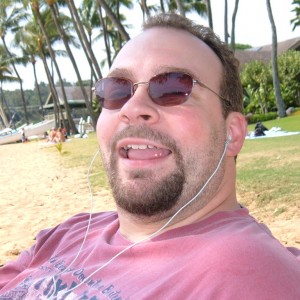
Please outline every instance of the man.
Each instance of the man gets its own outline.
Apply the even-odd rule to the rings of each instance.
[[[169,299],[299,299],[300,266],[298,249],[286,249],[273,237],[267,228],[255,221],[237,201],[235,188],[236,174],[235,159],[243,144],[246,131],[246,123],[242,113],[242,91],[238,74],[238,65],[232,54],[209,29],[195,25],[186,19],[175,15],[161,15],[148,21],[143,32],[125,45],[116,58],[107,77],[96,83],[95,92],[103,107],[97,131],[103,162],[109,177],[118,212],[92,214],[91,220],[87,214],[80,214],[51,230],[38,234],[36,246],[22,254],[18,261],[7,264],[0,272],[0,299],[43,299]]]

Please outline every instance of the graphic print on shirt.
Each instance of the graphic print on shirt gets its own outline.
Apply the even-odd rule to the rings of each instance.
[[[6,292],[0,295],[0,300],[12,300],[35,299],[47,299],[66,300],[77,299],[96,300],[100,299],[121,300],[129,300],[129,297],[122,297],[121,292],[114,284],[106,283],[96,274],[90,278],[88,278],[90,274],[86,273],[84,268],[68,268],[64,260],[59,258],[58,256],[48,259],[50,260],[45,264],[40,266],[38,271],[34,272],[13,289]]]

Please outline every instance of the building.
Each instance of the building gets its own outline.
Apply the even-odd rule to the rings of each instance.
[[[72,118],[77,126],[81,117],[86,120],[89,114],[87,110],[83,94],[81,88],[77,86],[65,86],[64,88],[65,90],[67,101],[70,107]],[[51,92],[48,97],[44,106],[43,105],[46,115],[46,119],[54,119],[54,108],[53,97]],[[57,92],[59,100],[59,104],[64,110],[64,103],[62,91],[61,87],[56,87]],[[91,97],[91,88],[86,86],[85,89],[88,97]]]
[[[252,61],[258,60],[259,61],[263,61],[264,63],[268,63],[271,61],[272,49],[272,45],[270,44],[271,45],[260,46],[262,47],[257,47],[245,50],[236,50],[235,53],[236,58],[240,61],[241,66]],[[277,55],[283,54],[289,50],[293,50],[300,51],[300,37],[299,37],[280,42],[278,43],[277,48]]]

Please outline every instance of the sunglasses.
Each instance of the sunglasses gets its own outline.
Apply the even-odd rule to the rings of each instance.
[[[149,96],[153,102],[161,106],[175,106],[186,102],[192,91],[193,86],[197,84],[209,90],[226,102],[226,104],[230,106],[230,101],[221,96],[206,85],[198,80],[194,80],[190,75],[182,72],[168,72],[153,76],[148,82],[138,82],[134,83],[128,79],[120,77],[107,77],[99,80],[95,85],[95,93],[97,98],[100,102],[101,106],[106,109],[113,110],[122,108],[125,103],[133,96],[136,90],[139,85],[148,85],[147,91]]]

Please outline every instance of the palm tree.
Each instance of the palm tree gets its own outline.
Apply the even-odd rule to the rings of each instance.
[[[271,7],[270,0],[266,0],[267,9],[270,22],[272,31],[272,62],[273,82],[278,112],[279,117],[285,117],[286,115],[285,106],[282,98],[279,79],[278,73],[277,54],[277,39],[276,26],[274,21]]]
[[[96,3],[92,0],[83,0],[82,4],[78,10],[78,12],[84,28],[87,33],[89,46],[90,46],[92,50],[92,38],[93,30],[96,28],[100,28],[100,24],[103,24],[102,17],[102,16],[98,14],[98,7]],[[91,60],[87,57],[91,72],[90,83],[90,100],[92,103],[93,96],[93,92],[92,90],[93,86],[93,82],[95,82],[98,78],[94,76],[92,64]],[[108,46],[106,38],[106,36],[104,36],[105,49],[106,49],[108,64],[110,68],[111,64],[111,60],[110,51],[108,51]],[[105,31],[104,29],[103,32]]]
[[[228,43],[228,38],[229,34],[228,33],[228,2],[229,1],[225,0],[224,5],[224,40],[227,45]]]
[[[48,0],[46,1],[50,9],[52,17],[54,21],[56,27],[64,44],[67,52],[72,64],[76,74],[78,81],[80,87],[84,98],[87,109],[91,117],[94,128],[96,128],[96,124],[97,122],[96,117],[92,108],[91,102],[90,102],[82,81],[81,76],[71,49],[69,45],[69,39],[64,28],[61,24],[63,19],[62,18],[62,14],[60,14],[60,19],[57,12],[57,9],[54,5],[56,1],[57,0]]]
[[[87,56],[90,61],[92,61],[94,67],[97,75],[97,78],[102,78],[102,74],[100,70],[99,65],[95,56],[90,46],[84,30],[84,28],[81,21],[79,16],[78,11],[73,1],[74,0],[66,0],[67,5],[70,12],[74,27],[78,35],[78,37],[81,43],[83,48],[85,49],[85,54],[86,52],[88,56]]]
[[[212,30],[213,28],[213,21],[212,14],[211,5],[211,1],[209,0],[204,1],[206,2],[207,10],[208,18],[209,26]]]
[[[43,63],[46,75],[47,75],[49,87],[52,95],[54,105],[54,109],[55,121],[57,127],[58,125],[58,115],[60,115],[62,120],[64,119],[63,113],[59,104],[59,101],[52,76],[47,63],[47,60],[50,56],[46,46],[45,39],[43,33],[40,28],[33,14],[32,17],[15,36],[15,43],[19,45],[21,49],[25,49],[27,55],[30,55],[29,59],[33,65],[35,71],[35,54],[36,55],[41,58]],[[58,41],[58,36],[55,31],[50,34],[51,43]],[[42,19],[46,19],[48,16],[48,12],[42,12]],[[35,72],[34,70],[37,89],[39,88],[39,84],[38,84]],[[63,51],[55,51],[56,54],[63,54]],[[47,22],[47,24],[52,28],[52,24]],[[51,31],[47,27],[47,32]]]
[[[12,72],[10,68],[10,60],[7,56],[5,48],[2,45],[0,48],[0,117],[5,127],[9,127],[9,121],[4,109],[4,103],[5,103],[3,95],[3,83],[6,82],[13,82],[18,81],[17,77],[12,76]]]
[[[137,2],[139,3],[139,4],[142,11],[143,16],[143,20],[145,21],[145,17],[149,18],[148,17],[150,16],[150,12],[149,8],[147,4],[147,0],[142,0]],[[164,9],[164,6],[162,6],[162,9]],[[163,1],[160,2],[163,3]]]
[[[185,10],[183,6],[183,2],[182,4],[181,0],[175,0],[176,4],[178,10],[180,15],[184,17],[185,17]]]
[[[77,132],[77,130],[73,119],[71,115],[71,110],[67,100],[63,82],[61,75],[60,70],[57,63],[55,53],[53,50],[50,38],[45,26],[44,21],[41,15],[40,10],[40,5],[38,0],[32,0],[30,4],[31,4],[31,8],[33,12],[37,19],[37,21],[43,33],[51,59],[55,67],[56,72],[58,76],[60,84],[62,91],[63,98],[66,115],[70,128],[73,132]],[[63,124],[64,122],[64,117],[62,120]],[[48,21],[50,22],[49,18]]]
[[[37,78],[36,65],[36,59],[39,54],[36,46],[32,37],[31,35],[29,39],[26,33],[28,26],[29,22],[18,31],[14,38],[14,46],[20,48],[22,52],[22,57],[23,57],[25,61],[25,66],[27,63],[31,63],[33,68],[33,72],[35,81],[35,85],[40,103],[43,119],[45,116],[45,114],[43,106],[43,102],[42,100],[38,82]],[[32,28],[36,29],[36,26]]]
[[[105,11],[107,16],[108,16],[112,23],[117,29],[122,38],[126,41],[130,40],[130,37],[122,23],[121,24],[119,11],[119,7],[118,3],[115,7],[117,8],[117,12],[115,14],[111,7],[107,4],[105,0],[97,0],[100,7],[104,9]],[[113,2],[112,0],[112,6],[114,3]]]
[[[165,9],[164,0],[160,0],[160,8],[162,13],[165,13]]]
[[[103,37],[106,47],[108,65],[110,66],[111,62],[126,41],[122,38],[119,32],[116,28],[111,20],[108,16],[103,17],[102,14],[102,10],[100,6],[99,8],[99,12],[101,23],[103,29],[96,38],[98,38]],[[118,19],[120,23],[125,23],[126,19],[124,15],[117,12],[116,14],[119,14]],[[111,7],[112,11],[118,10],[118,7]],[[105,58],[102,62],[103,66],[105,62]],[[128,26],[124,25],[124,29]]]
[[[299,26],[300,26],[300,0],[295,0],[291,3],[294,5],[296,5],[296,7],[291,11],[295,12],[296,16],[291,20],[291,24],[293,24],[293,30],[297,29],[295,28]]]
[[[26,13],[20,8],[15,7],[13,1],[8,0],[1,2],[0,9],[0,33],[1,39],[7,54],[11,58],[15,57],[9,50],[6,44],[5,36],[8,31],[15,32],[20,28],[21,21],[25,19]],[[18,72],[15,64],[13,60],[11,62],[14,71],[18,79],[20,86],[21,97],[23,105],[25,121],[29,124],[29,119],[27,111],[26,103],[23,89],[22,80]]]
[[[235,50],[235,24],[237,12],[238,10],[239,0],[235,0],[235,5],[232,17],[232,22],[231,39],[231,48],[234,52]]]
[[[206,16],[207,12],[207,5],[205,1],[206,0],[186,0],[184,1],[170,0],[168,4],[168,11],[175,11],[176,9],[179,10],[183,9],[184,10],[184,14],[194,12],[201,16]]]

